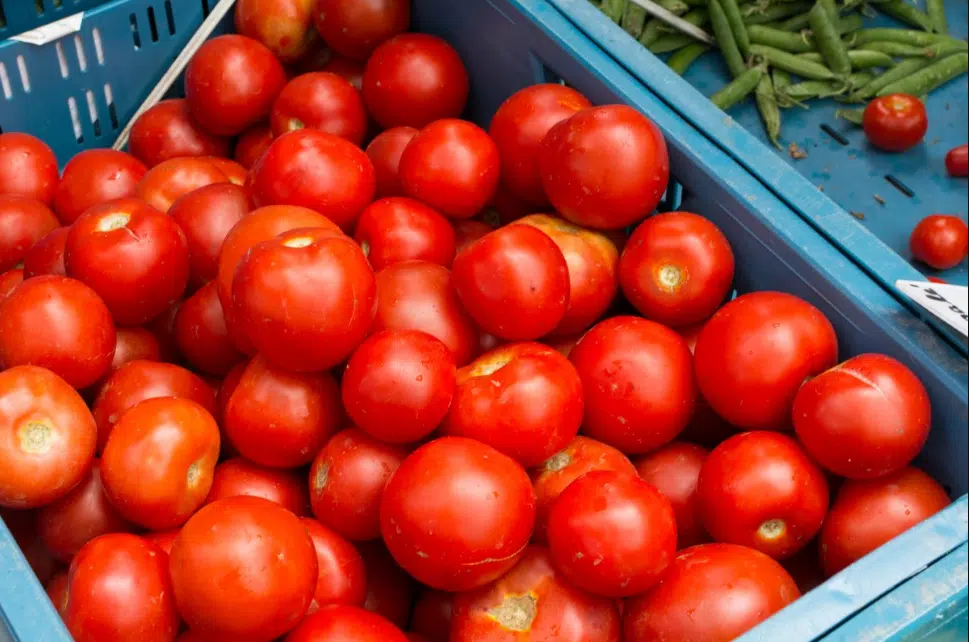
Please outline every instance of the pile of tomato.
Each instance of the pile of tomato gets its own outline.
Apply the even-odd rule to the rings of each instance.
[[[77,154],[60,172],[52,151],[36,137],[0,134],[0,508],[76,642],[572,642],[721,641],[738,636],[867,553],[948,505],[946,490],[912,463],[930,434],[931,410],[926,390],[905,364],[871,353],[842,361],[832,323],[812,304],[780,291],[733,295],[734,248],[703,213],[654,213],[670,178],[665,140],[647,117],[623,105],[592,106],[578,91],[558,84],[528,87],[506,99],[486,130],[461,118],[470,83],[459,53],[438,37],[406,32],[410,18],[407,0],[238,0],[236,34],[206,41],[187,67],[185,99],[163,101],[137,118],[128,151],[92,150]]]

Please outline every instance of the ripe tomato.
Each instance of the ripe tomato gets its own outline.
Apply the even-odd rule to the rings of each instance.
[[[874,146],[884,151],[901,152],[909,149],[921,142],[928,128],[928,119],[925,107],[919,98],[906,94],[891,94],[875,98],[865,107],[863,115],[863,128],[868,141]]]
[[[0,195],[0,272],[6,272],[19,264],[33,245],[49,233],[60,227],[60,223],[52,211],[42,202],[19,196],[7,195]]]
[[[369,159],[362,150],[346,140],[325,132],[309,129],[304,129],[285,134],[275,141],[251,169],[249,187],[254,202],[257,206],[276,205],[291,205],[304,207],[317,211],[344,229],[351,229],[362,211],[373,199],[376,187],[374,169]]]
[[[45,590],[51,602],[54,606],[62,620],[65,618],[68,595],[68,571],[61,571],[54,575],[45,585]]]
[[[171,549],[175,540],[180,532],[180,528],[171,530],[158,532],[148,532],[141,535],[144,539],[159,547],[166,555],[170,555]]]
[[[69,575],[64,622],[76,642],[126,642],[132,640],[143,642],[172,642],[178,633],[179,616],[172,593],[172,585],[167,566],[167,559],[156,546],[135,535],[127,534],[108,534],[94,539],[82,548],[72,562]]]
[[[279,504],[299,517],[308,515],[309,499],[304,478],[293,471],[273,469],[260,466],[240,457],[225,460],[216,466],[210,491],[204,503],[209,504],[229,497],[248,496],[260,497]]]
[[[410,624],[410,628],[417,634],[423,636],[427,642],[450,642],[450,634],[455,594],[430,589],[426,589],[415,604]]]
[[[0,301],[5,298],[18,286],[24,281],[24,272],[22,268],[18,268],[9,270],[0,275]]]
[[[376,201],[365,209],[358,220],[353,237],[360,245],[374,270],[380,270],[394,263],[409,260],[423,260],[449,267],[453,261],[456,252],[454,229],[446,218],[432,208],[412,199],[399,197],[393,197]]]
[[[829,491],[825,474],[791,437],[773,432],[760,431],[745,433],[729,438],[713,450],[703,465],[696,488],[697,505],[702,526],[716,541],[747,546],[777,559],[785,559],[804,547],[818,532],[828,511]]]
[[[6,298],[0,302],[0,363],[7,367],[30,364],[47,368],[76,388],[81,389],[94,383],[107,373],[112,361],[116,338],[114,325],[109,310],[95,291],[79,281],[60,276],[49,275],[30,279],[19,286]]]
[[[385,543],[397,562],[414,577],[432,588],[451,591],[464,591],[482,586],[504,574],[517,562],[531,537],[535,513],[535,496],[526,473],[514,460],[479,442],[461,437],[446,437],[426,444],[410,455],[391,478],[384,492],[381,507],[381,530]]]
[[[947,172],[950,176],[957,177],[966,177],[969,173],[969,145],[964,144],[953,148],[946,154],[945,163]]]
[[[201,509],[186,523],[173,546],[170,557],[170,567],[175,598],[180,613],[190,627],[224,640],[237,636],[242,639],[271,640],[291,630],[304,616],[311,603],[318,580],[318,562],[312,539],[300,519],[277,504],[257,497],[233,497],[209,504]]]
[[[399,179],[405,193],[454,218],[470,218],[482,210],[492,199],[497,188],[500,170],[500,159],[496,145],[483,129],[469,122],[456,119],[442,119],[425,126],[409,143],[402,154],[399,165]]]
[[[229,138],[214,135],[201,128],[191,116],[186,101],[182,99],[172,99],[162,101],[150,108],[136,119],[131,131],[129,146],[131,154],[150,168],[168,160],[183,157],[214,156],[228,156],[230,148]]]
[[[365,69],[365,65],[364,61],[360,61],[333,54],[318,70],[323,71],[335,74],[345,79],[358,90],[362,92],[363,75]]]
[[[176,158],[160,163],[148,171],[137,187],[136,196],[159,211],[167,213],[173,204],[183,196],[208,185],[230,182],[225,173],[205,158]]]
[[[328,372],[300,373],[287,372],[274,366],[261,354],[250,362],[231,396],[225,409],[224,426],[228,438],[241,455],[258,464],[278,468],[293,468],[309,463],[339,427],[342,417],[338,384]]]
[[[575,585],[597,595],[616,598],[639,594],[655,584],[675,555],[677,538],[675,515],[671,503],[656,489],[635,475],[605,470],[588,472],[568,486],[551,504],[548,519],[548,538],[551,555],[558,570]]]
[[[118,369],[129,362],[137,360],[154,361],[162,361],[162,348],[159,340],[151,331],[140,327],[116,329],[116,341],[114,354],[108,374]]]
[[[95,538],[108,533],[131,532],[135,528],[122,517],[107,499],[102,484],[99,461],[95,459],[86,477],[71,492],[52,503],[37,509],[37,533],[44,544],[58,560],[68,563],[83,546]]]
[[[209,374],[224,375],[237,363],[243,359],[243,355],[237,350],[228,332],[219,297],[217,283],[213,281],[206,284],[179,306],[175,321],[176,338],[179,350],[196,369]]]
[[[936,269],[948,269],[954,267],[966,258],[969,247],[969,226],[957,216],[931,215],[919,222],[913,230],[910,239],[910,250],[914,258]]]
[[[659,491],[671,502],[676,518],[678,548],[682,549],[710,540],[700,522],[697,494],[697,484],[701,469],[708,456],[708,451],[700,446],[685,442],[674,442],[636,461],[636,468],[641,478]]]
[[[136,199],[120,199],[91,208],[72,225],[66,241],[64,260],[68,275],[85,283],[98,293],[119,325],[140,325],[158,316],[174,303],[185,291],[189,274],[189,257],[186,239],[178,225],[166,215]]]
[[[484,331],[508,340],[533,340],[551,332],[561,323],[569,304],[569,281],[568,266],[561,251],[546,234],[530,226],[512,225],[489,233],[457,255],[452,270],[454,287],[465,308]]]
[[[619,229],[638,222],[654,210],[666,189],[669,177],[669,160],[665,141],[659,130],[651,121],[631,107],[622,104],[586,109],[552,127],[543,140],[538,160],[543,185],[550,202],[564,218],[583,226],[608,230]],[[621,157],[622,171],[617,171],[616,162]]]
[[[495,227],[486,222],[474,219],[463,219],[451,221],[455,231],[457,249],[458,253],[482,237],[495,230]]]
[[[557,84],[538,84],[518,91],[505,101],[492,118],[489,133],[497,145],[501,158],[501,178],[503,185],[520,198],[537,207],[546,206],[549,202],[544,190],[538,164],[542,140],[553,126],[582,110],[591,107],[589,100],[574,89]]]
[[[460,367],[469,362],[477,351],[479,331],[459,301],[452,287],[451,272],[444,267],[424,261],[408,261],[390,266],[376,273],[377,311],[371,332],[383,330],[415,330],[425,332],[439,339],[451,350],[456,365]]]
[[[248,178],[248,170],[240,164],[231,159],[215,156],[205,156],[198,158],[213,165],[224,174],[229,182],[234,185],[242,187],[246,185]]]
[[[52,231],[35,243],[23,258],[24,272],[24,280],[35,276],[48,274],[65,275],[66,271],[64,265],[64,253],[69,227],[61,227]]]
[[[249,360],[245,360],[235,365],[223,379],[216,396],[217,416],[220,427],[224,426],[225,409],[234,391],[242,377],[248,365]],[[231,444],[223,439],[223,448],[228,449],[232,449]]]
[[[239,0],[235,10],[235,26],[238,33],[261,42],[280,60],[284,63],[296,62],[310,50],[318,39],[313,24],[313,0]]]
[[[367,62],[363,79],[363,96],[369,112],[383,128],[408,126],[420,129],[434,121],[445,118],[457,118],[464,111],[469,91],[469,81],[466,69],[457,52],[444,40],[431,35],[408,33],[393,37],[376,48]]]
[[[730,544],[705,544],[682,551],[668,568],[663,581],[647,592],[626,602],[624,610],[624,629],[626,642],[649,642],[659,639],[705,642],[730,642],[798,598],[800,594],[794,581],[779,563],[758,551]]]
[[[404,628],[409,621],[415,594],[415,582],[404,570],[399,567],[383,545],[376,543],[365,543],[358,546],[364,558],[367,571],[367,595],[364,608],[389,620],[399,628]]]
[[[270,118],[273,134],[277,137],[289,132],[307,128],[315,129],[341,137],[359,146],[367,133],[368,121],[366,110],[360,93],[343,77],[327,72],[312,72],[294,78],[284,88],[274,103]]]
[[[188,106],[196,121],[206,130],[217,135],[234,136],[268,117],[274,100],[286,83],[286,75],[281,63],[265,45],[251,38],[234,34],[220,36],[206,41],[192,58],[185,71],[185,93]]]
[[[94,149],[80,152],[71,159],[64,168],[63,175],[54,195],[53,208],[64,225],[72,224],[91,207],[110,201],[134,196],[138,184],[147,172],[145,165],[131,155],[118,151],[102,149]]]
[[[378,615],[354,606],[340,605],[330,605],[308,617],[285,638],[285,642],[409,642],[403,633],[389,621]]]
[[[798,391],[793,408],[794,427],[806,451],[822,466],[838,475],[854,479],[870,479],[894,472],[908,465],[921,450],[927,439],[931,423],[931,409],[928,394],[920,381],[906,366],[888,356],[869,354],[855,357],[807,381]]]
[[[241,134],[237,139],[233,159],[246,169],[250,169],[275,140],[271,129],[268,123],[262,123],[253,126]]]
[[[568,267],[570,286],[569,304],[565,316],[553,333],[557,336],[582,333],[602,317],[614,300],[618,287],[619,254],[613,242],[603,234],[573,225],[559,218],[542,214],[532,214],[519,219],[515,223],[535,227],[549,236],[562,252]]]
[[[924,472],[914,467],[907,467],[883,477],[870,480],[848,480],[840,488],[821,531],[820,542],[821,563],[827,576],[833,575],[897,536],[940,511],[949,505],[950,499],[941,485]]]
[[[190,257],[190,282],[196,286],[201,286],[217,277],[219,257],[224,240],[234,225],[250,212],[250,205],[248,196],[244,188],[230,183],[215,183],[190,192],[176,201],[167,212],[183,231],[187,241]]]
[[[318,561],[319,573],[313,600],[307,613],[313,613],[330,604],[340,604],[354,606],[362,606],[366,597],[366,570],[363,558],[353,545],[335,532],[314,519],[305,517],[301,519],[313,542]]]
[[[24,133],[0,133],[0,195],[14,195],[37,200],[49,206],[53,200],[58,182],[58,165],[56,157],[50,147],[40,139]]]
[[[628,454],[644,454],[672,441],[686,426],[694,411],[697,395],[690,352],[684,340],[672,330],[651,321],[636,317],[618,316],[599,323],[581,338],[570,354],[570,360],[578,372],[585,392],[584,434],[609,444]]]
[[[382,132],[373,139],[366,148],[366,152],[374,167],[376,178],[376,198],[384,198],[394,196],[401,196],[405,193],[398,177],[400,159],[405,149],[413,138],[417,135],[418,130],[411,127],[395,127]]]
[[[537,466],[564,447],[576,436],[583,417],[582,384],[574,367],[555,350],[537,343],[517,343],[496,348],[458,371],[456,394],[441,429],[442,434],[472,438],[487,444],[513,458],[526,468]]]
[[[736,427],[747,429],[777,429],[790,426],[793,401],[798,390],[807,378],[821,373],[837,363],[837,338],[829,320],[814,306],[792,295],[774,292],[757,292],[741,296],[723,306],[704,326],[697,341],[694,362],[699,389],[714,411]]]
[[[381,43],[407,30],[410,22],[410,4],[408,0],[318,0],[314,18],[317,29],[332,50],[344,56],[365,61]]]

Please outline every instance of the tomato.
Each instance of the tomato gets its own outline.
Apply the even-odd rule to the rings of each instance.
[[[64,277],[51,275],[30,279],[19,286],[6,298],[0,302],[0,362],[7,367],[30,364],[47,368],[79,390],[99,380],[110,369],[116,338],[114,326],[110,313],[101,298],[90,288],[81,282]]]
[[[364,61],[360,61],[337,55],[331,55],[329,59],[318,69],[320,70],[335,74],[345,79],[358,90],[362,92],[363,75],[365,70],[365,65]]]
[[[410,628],[416,633],[424,637],[427,642],[450,642],[450,634],[455,594],[430,589],[426,589],[415,604],[410,624]]]
[[[365,61],[381,43],[407,30],[410,22],[410,1],[404,0],[319,0],[314,15],[314,21],[319,32],[332,50],[344,56]]]
[[[182,99],[171,99],[161,101],[140,115],[135,121],[131,131],[129,145],[130,153],[150,168],[168,160],[183,157],[214,156],[227,156],[230,149],[230,142],[228,138],[214,135],[201,128],[191,116],[186,101]]]
[[[953,148],[946,154],[945,163],[947,172],[950,176],[957,177],[966,177],[969,173],[969,145],[964,144]]]
[[[24,281],[24,272],[22,268],[16,268],[0,274],[0,301],[7,297],[18,286]]]
[[[38,138],[24,133],[0,133],[0,195],[14,195],[36,200],[48,206],[52,203],[58,182],[58,163],[56,157],[50,147]]]
[[[492,118],[489,133],[496,143],[501,157],[501,182],[520,198],[534,206],[544,206],[548,204],[539,170],[539,154],[543,138],[554,125],[591,106],[587,98],[572,88],[556,84],[538,84],[518,91],[505,101]]]
[[[701,469],[709,453],[702,447],[686,442],[674,442],[637,460],[636,467],[640,477],[659,491],[671,502],[676,517],[677,543],[680,550],[709,540],[700,522],[697,495],[697,484]]]
[[[64,264],[64,253],[69,227],[61,227],[52,231],[35,243],[23,258],[24,272],[24,278],[28,279],[35,276],[49,274],[66,275],[66,270]]]
[[[400,160],[405,149],[413,138],[417,135],[418,130],[411,127],[395,127],[382,132],[373,139],[366,148],[366,152],[374,167],[376,178],[376,197],[381,198],[404,195],[404,191],[398,176]]]
[[[46,583],[45,590],[51,602],[54,606],[62,620],[65,616],[68,597],[68,575],[67,571],[61,571],[56,574]]]
[[[668,568],[663,581],[647,592],[626,602],[624,613],[625,642],[650,642],[654,640],[667,639],[685,642],[730,642],[798,598],[800,594],[792,578],[775,560],[754,550],[730,544],[705,544],[682,551]]]
[[[205,158],[175,158],[163,162],[151,168],[137,186],[136,196],[157,210],[167,213],[173,204],[183,196],[208,185],[230,182],[225,173]]]
[[[36,511],[30,510],[5,510],[0,505],[0,519],[13,537],[14,542],[20,549],[25,559],[40,583],[45,583],[53,577],[58,568],[58,563],[40,539],[37,532],[36,517]]]
[[[331,605],[308,617],[285,638],[285,642],[409,642],[403,633],[385,618],[357,607],[344,605]]]
[[[243,359],[243,355],[237,350],[227,329],[218,293],[217,283],[213,281],[206,284],[179,306],[175,322],[176,339],[180,351],[195,368],[203,372],[216,375],[224,375],[237,363]]]
[[[273,142],[274,138],[271,128],[268,123],[262,123],[253,126],[242,133],[237,139],[233,159],[247,170],[251,168]]]
[[[694,411],[697,395],[690,352],[684,340],[672,330],[651,321],[635,317],[618,316],[599,323],[582,337],[570,354],[570,360],[578,372],[585,392],[584,434],[609,444],[628,454],[643,454],[654,450],[676,438],[688,423]]]
[[[821,531],[820,542],[821,563],[827,576],[833,575],[897,536],[940,511],[949,505],[950,499],[941,485],[924,472],[914,467],[907,467],[883,477],[869,480],[848,480],[840,488]]]
[[[224,426],[228,438],[241,455],[258,464],[278,468],[292,468],[309,463],[338,428],[342,418],[338,384],[328,372],[301,373],[287,372],[274,366],[260,355],[248,364],[225,409]]]
[[[469,91],[468,74],[457,52],[442,39],[424,34],[409,33],[395,36],[375,49],[367,62],[363,79],[363,96],[369,112],[383,128],[408,126],[420,129],[434,121],[445,118],[456,118],[464,111]]]
[[[415,594],[415,582],[404,570],[400,568],[382,544],[374,542],[359,544],[359,549],[364,558],[367,571],[367,597],[363,608],[389,620],[399,628],[404,628],[409,621]]]
[[[552,127],[544,138],[539,156],[539,167],[545,192],[554,207],[564,218],[583,226],[608,230],[619,229],[638,222],[655,209],[667,187],[669,176],[669,160],[665,141],[659,130],[651,121],[631,107],[623,105],[611,105],[586,109]],[[621,171],[617,171],[616,162],[621,158]]]
[[[457,250],[459,252],[494,230],[495,227],[483,221],[472,219],[462,219],[451,222],[455,231]]]
[[[969,250],[969,226],[956,216],[932,215],[921,220],[913,230],[910,239],[910,250],[914,258],[936,269],[948,269],[956,266],[965,259]]]
[[[454,218],[470,218],[483,209],[492,199],[497,188],[500,170],[500,160],[497,147],[485,131],[472,123],[456,119],[442,119],[425,126],[409,143],[402,154],[399,165],[399,179],[405,193]]]
[[[202,508],[186,523],[173,546],[170,557],[170,566],[175,598],[180,613],[190,628],[205,632],[220,640],[238,636],[245,639],[271,640],[289,631],[303,618],[313,598],[318,579],[318,562],[312,539],[300,519],[277,504],[257,497],[234,497],[215,502]]]
[[[231,159],[215,156],[203,156],[198,159],[206,161],[215,167],[224,174],[227,180],[234,185],[242,187],[246,185],[248,178],[248,170],[240,164]]]
[[[444,267],[424,261],[408,261],[387,267],[376,274],[377,312],[371,331],[390,330],[416,330],[428,333],[443,342],[451,351],[456,365],[460,367],[469,362],[477,350],[479,331],[459,301],[452,287],[451,273]]]
[[[456,251],[454,230],[448,220],[438,212],[420,202],[407,198],[393,197],[376,201],[365,209],[357,222],[354,238],[360,245],[374,270],[380,270],[394,263],[409,260],[423,260],[449,267],[453,261]]]
[[[223,379],[216,394],[216,403],[217,411],[216,415],[220,427],[224,426],[225,409],[243,374],[248,366],[249,361],[245,360],[235,365]],[[231,444],[223,439],[223,449],[232,449]]]
[[[215,413],[215,400],[211,389],[205,381],[184,368],[166,363],[137,360],[124,365],[110,375],[100,390],[92,408],[98,431],[98,451],[102,451],[112,430],[123,413],[143,400],[162,397],[180,397],[196,402],[211,414]]]
[[[457,391],[441,430],[442,434],[472,438],[487,444],[516,460],[526,468],[536,466],[568,445],[578,432],[583,417],[582,385],[574,367],[555,350],[537,343],[517,343],[496,348],[457,372]]]
[[[211,488],[205,503],[209,504],[229,497],[244,496],[260,497],[277,503],[298,516],[304,516],[308,514],[309,501],[304,478],[293,471],[271,469],[253,463],[237,456],[218,464],[215,469]]]
[[[602,317],[614,300],[618,287],[619,254],[613,242],[604,235],[569,223],[557,217],[541,214],[532,214],[519,219],[515,223],[535,227],[549,236],[562,252],[568,267],[570,286],[569,304],[565,316],[553,333],[557,336],[582,333]]]
[[[526,472],[514,460],[479,442],[459,437],[445,437],[424,445],[409,456],[391,478],[384,492],[380,512],[382,537],[395,560],[416,579],[433,588],[451,591],[464,591],[482,586],[504,574],[517,562],[531,536],[535,513],[535,496]]]
[[[363,558],[354,546],[335,532],[311,518],[300,519],[313,541],[318,560],[319,574],[313,600],[308,612],[313,613],[331,604],[341,604],[353,606],[362,606],[366,597],[366,570]]]
[[[238,33],[261,42],[279,59],[285,63],[295,62],[308,52],[317,41],[312,15],[314,2],[310,0],[240,0],[235,10],[235,26]]]
[[[790,426],[793,401],[799,388],[805,380],[834,366],[837,361],[837,338],[830,322],[816,307],[792,295],[774,292],[757,292],[741,296],[723,306],[705,325],[697,341],[694,362],[699,389],[714,411],[736,427],[747,429],[777,429]]]
[[[159,547],[166,555],[170,555],[171,549],[175,540],[182,529],[174,529],[172,530],[146,533],[142,535],[143,538]]]
[[[60,223],[52,211],[42,202],[19,196],[7,195],[0,195],[0,272],[5,272],[17,266],[35,243],[51,232],[60,227]]]
[[[103,149],[94,149],[80,152],[71,159],[64,168],[63,175],[55,193],[53,203],[54,210],[64,225],[70,225],[91,207],[114,200],[133,196],[139,183],[147,172],[146,166],[136,158],[123,152]]]
[[[225,182],[202,187],[185,195],[173,203],[167,214],[181,227],[186,238],[190,256],[190,282],[197,287],[217,278],[219,256],[224,240],[234,225],[250,212],[250,205],[248,196],[244,188]]]
[[[484,331],[508,340],[533,340],[551,332],[561,323],[569,304],[569,281],[568,266],[558,246],[543,232],[526,225],[512,225],[489,233],[457,255],[452,270],[454,287],[465,308]]]
[[[875,98],[865,107],[863,115],[863,128],[868,141],[874,146],[884,151],[899,152],[906,151],[921,142],[928,128],[928,119],[925,107],[919,98],[906,94],[890,94]]]
[[[188,106],[196,121],[206,130],[216,135],[231,136],[239,134],[269,116],[273,101],[285,85],[286,76],[282,65],[268,48],[258,41],[244,36],[232,34],[215,37],[205,42],[189,62],[185,75],[185,93]]]
[[[307,128],[315,129],[344,138],[355,145],[361,145],[367,131],[368,119],[361,95],[349,82],[340,76],[327,72],[312,72],[297,77],[290,81],[281,92],[274,103],[270,119],[273,134],[277,137],[289,132]]]
[[[275,140],[251,169],[249,188],[254,202],[257,206],[276,205],[291,205],[304,207],[317,211],[344,229],[351,229],[362,211],[373,199],[376,187],[374,168],[363,151],[348,141],[328,133],[310,129],[303,129],[288,133]]]
[[[136,327],[134,328],[117,328],[116,333],[116,341],[114,354],[108,374],[118,369],[129,362],[138,360],[153,361],[162,361],[162,348],[159,340],[152,332],[144,328]]]
[[[75,642],[125,642],[136,639],[145,642],[172,642],[178,633],[179,616],[172,594],[172,584],[167,567],[167,559],[156,546],[135,535],[127,534],[109,534],[96,538],[83,547],[72,561],[68,583],[68,599],[65,611],[65,623]]]
[[[123,518],[109,502],[103,490],[99,461],[95,460],[86,477],[68,494],[52,503],[38,509],[37,516],[38,535],[45,545],[60,561],[68,563],[85,544],[99,536],[110,533],[131,532],[134,527]]]

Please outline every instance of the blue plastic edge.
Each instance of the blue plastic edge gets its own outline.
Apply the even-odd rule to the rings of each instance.
[[[0,28],[0,39],[9,38],[89,9],[94,8],[110,0],[64,0],[60,6],[53,6],[53,0],[45,0],[45,5],[52,5],[39,16],[33,0],[0,0],[0,6],[3,10],[7,22],[6,26]]]

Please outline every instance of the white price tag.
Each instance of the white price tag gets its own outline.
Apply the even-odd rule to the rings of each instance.
[[[969,336],[969,287],[918,281],[898,280],[896,285],[901,291],[921,306],[959,332],[965,337]]]
[[[44,45],[48,43],[79,31],[83,21],[84,13],[78,13],[18,35],[13,36],[9,39],[35,45]]]

